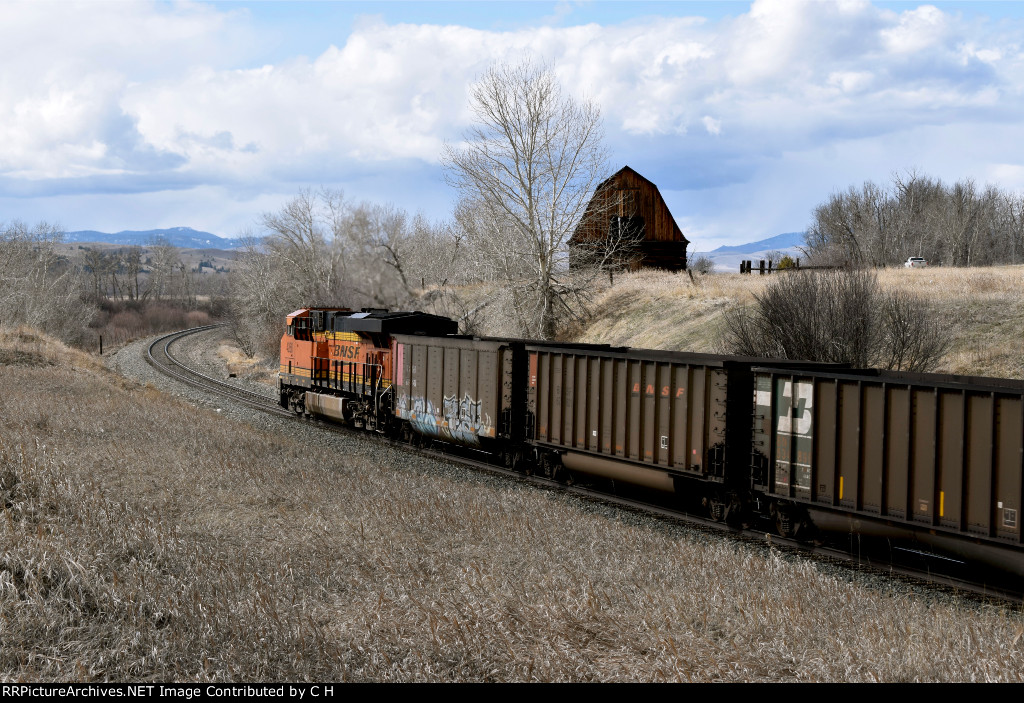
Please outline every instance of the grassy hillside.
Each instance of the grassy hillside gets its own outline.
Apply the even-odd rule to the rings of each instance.
[[[772,278],[765,275],[715,274],[691,280],[687,275],[647,271],[617,277],[615,286],[603,290],[594,300],[593,321],[572,336],[577,341],[662,349],[716,352],[722,351],[723,312],[732,308],[753,303],[755,297]],[[1024,266],[982,268],[886,269],[877,274],[882,288],[904,290],[925,298],[934,308],[950,334],[951,347],[936,371],[961,374],[1024,378]]]
[[[1024,667],[1024,621],[1019,609],[973,605],[792,556],[500,480],[357,440],[339,440],[312,427],[255,416],[245,423],[113,376],[91,358],[26,329],[0,332],[0,679],[37,681],[524,680],[679,681],[825,681],[1020,680]]]

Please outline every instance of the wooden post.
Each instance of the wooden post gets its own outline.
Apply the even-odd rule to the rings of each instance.
[[[759,274],[763,276],[764,274],[765,276],[765,260],[761,259],[763,260],[759,260]]]

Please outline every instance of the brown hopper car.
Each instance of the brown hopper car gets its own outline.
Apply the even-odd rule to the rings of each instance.
[[[798,530],[804,517],[819,529],[889,536],[899,533],[930,546],[973,559],[984,553],[986,560],[1023,574],[1020,521],[1024,467],[1024,382],[930,374],[797,372],[764,368],[755,371],[754,489],[785,503],[787,513],[780,516],[783,529]]]

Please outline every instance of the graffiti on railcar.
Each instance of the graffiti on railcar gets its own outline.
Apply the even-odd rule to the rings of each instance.
[[[461,399],[454,395],[444,397],[440,407],[435,406],[433,402],[422,397],[410,398],[405,395],[400,395],[396,402],[396,409],[401,417],[407,417],[414,430],[422,434],[465,445],[480,446],[480,436],[494,436],[495,432],[491,417],[482,411],[482,401],[465,394]]]

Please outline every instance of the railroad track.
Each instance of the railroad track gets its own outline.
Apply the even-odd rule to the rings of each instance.
[[[281,408],[276,397],[254,392],[210,376],[188,366],[172,354],[171,349],[172,345],[186,337],[224,326],[224,323],[182,330],[159,338],[150,344],[147,350],[147,362],[163,373],[189,385],[233,399],[269,413],[290,417],[294,417],[293,413]]]
[[[633,511],[651,514],[705,531],[733,537],[747,543],[763,545],[800,555],[809,555],[870,572],[919,582],[957,594],[986,599],[994,598],[1015,603],[1024,603],[1024,594],[1010,586],[977,582],[945,571],[968,570],[967,564],[925,553],[906,554],[906,559],[889,559],[877,552],[808,543],[770,533],[767,529],[735,527],[652,501],[610,493],[581,485],[569,485],[553,479],[514,471],[491,461],[471,456],[471,452],[458,449],[454,452],[413,446],[408,443],[318,420],[308,420],[280,407],[276,397],[254,392],[203,373],[187,365],[172,354],[171,347],[183,338],[224,326],[217,324],[184,330],[158,338],[148,346],[147,361],[161,372],[193,387],[241,402],[256,409],[306,424],[313,423],[326,431],[382,441],[415,453],[443,461],[453,462],[543,488],[565,492],[579,497]],[[924,565],[911,565],[914,560]]]

